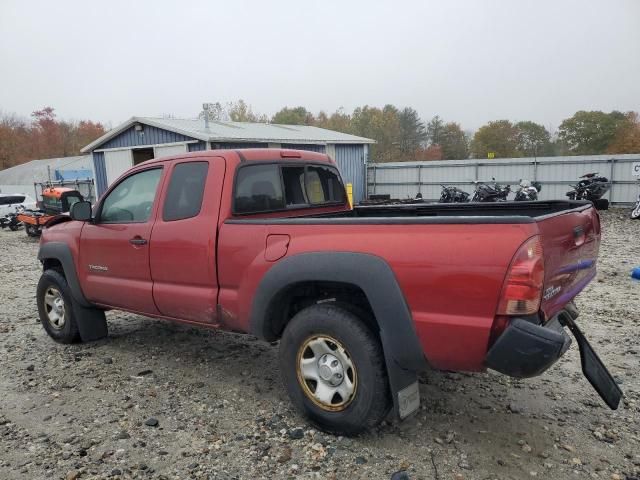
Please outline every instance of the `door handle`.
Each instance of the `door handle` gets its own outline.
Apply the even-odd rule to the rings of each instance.
[[[129,243],[138,246],[146,245],[148,243],[147,240],[142,238],[138,236],[135,237],[129,240]]]

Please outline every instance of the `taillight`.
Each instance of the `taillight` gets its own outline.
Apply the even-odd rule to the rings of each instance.
[[[540,236],[536,235],[527,240],[518,250],[511,263],[504,284],[496,315],[530,315],[538,312],[542,295],[544,280],[544,264]]]
[[[594,207],[593,213],[594,212],[593,218],[594,228],[596,234],[600,234],[601,228],[600,216],[597,210],[596,211]]]

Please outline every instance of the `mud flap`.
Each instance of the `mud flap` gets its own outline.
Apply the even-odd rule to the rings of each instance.
[[[420,405],[420,401],[418,379],[417,373],[403,368],[398,365],[391,355],[387,354],[388,348],[383,338],[383,348],[385,352],[385,359],[392,398],[393,398],[394,412],[402,421],[413,413],[417,411]]]
[[[570,314],[561,315],[560,321],[562,325],[566,325],[574,336],[579,347],[582,371],[584,375],[596,391],[608,406],[615,411],[618,407],[623,393],[606,367],[596,353],[574,321]]]
[[[77,324],[80,336],[83,342],[88,342],[98,340],[108,336],[108,330],[104,311],[94,308],[86,308],[78,305],[74,301],[73,310],[74,316]]]

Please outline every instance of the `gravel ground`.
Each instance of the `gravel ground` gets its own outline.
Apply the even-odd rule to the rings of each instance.
[[[576,345],[544,376],[523,382],[498,375],[428,372],[421,380],[422,405],[419,414],[402,423],[386,423],[376,431],[354,439],[328,436],[309,427],[292,409],[280,383],[275,348],[246,336],[189,328],[118,312],[108,313],[110,338],[95,343],[66,346],[52,342],[38,323],[34,292],[40,269],[36,258],[37,244],[22,232],[0,231],[0,301],[0,479],[179,478],[257,479],[261,478],[386,479],[403,470],[410,479],[458,479],[577,478],[632,479],[640,477],[640,381],[639,376],[640,283],[630,280],[630,267],[640,264],[640,222],[627,220],[627,211],[604,212],[599,277],[578,298],[581,326],[626,393],[620,409],[609,411],[581,374]]]

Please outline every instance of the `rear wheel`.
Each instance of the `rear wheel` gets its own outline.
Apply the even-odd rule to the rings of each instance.
[[[78,327],[72,307],[72,297],[65,277],[56,270],[47,270],[43,272],[37,287],[37,302],[40,320],[46,332],[56,341],[62,343],[73,343],[79,341],[80,337]]]
[[[31,225],[25,224],[25,230],[26,234],[30,237],[37,237],[41,234],[37,226],[33,226]]]
[[[354,435],[379,424],[389,412],[391,403],[387,376],[382,348],[377,337],[356,314],[338,306],[323,304],[309,307],[296,314],[286,327],[280,345],[280,365],[285,386],[296,408],[313,423],[322,429],[337,434]]]

